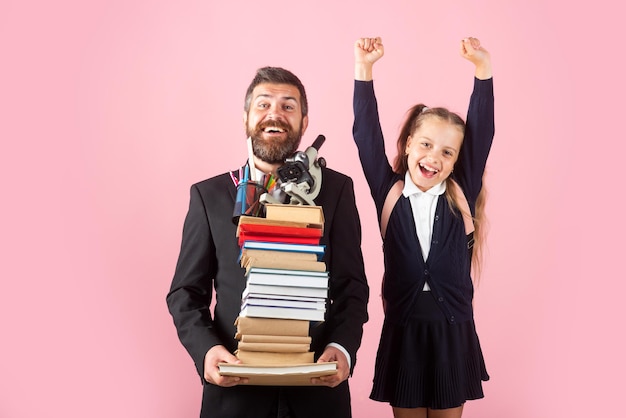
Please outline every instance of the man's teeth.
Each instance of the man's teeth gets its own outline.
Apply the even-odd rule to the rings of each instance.
[[[264,132],[269,133],[273,133],[277,132],[279,133],[283,133],[285,132],[284,129],[273,127],[269,127],[264,129]]]

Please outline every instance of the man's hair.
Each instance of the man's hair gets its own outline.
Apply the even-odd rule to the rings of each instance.
[[[253,90],[258,85],[263,83],[278,84],[285,84],[293,86],[297,88],[300,94],[302,114],[303,117],[308,114],[308,104],[305,89],[298,77],[288,70],[278,67],[265,67],[258,69],[254,78],[247,89],[244,106],[245,113],[249,111],[251,103]]]

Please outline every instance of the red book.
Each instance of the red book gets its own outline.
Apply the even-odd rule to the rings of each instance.
[[[314,228],[299,226],[293,226],[257,223],[240,223],[238,229],[238,241],[240,246],[246,241],[279,242],[298,244],[311,244],[315,245],[319,244],[322,234],[322,230],[318,228]]]
[[[244,234],[262,236],[294,237],[321,238],[322,234],[322,229],[319,228],[291,226],[248,223],[241,223],[239,226],[239,234]]]
[[[273,235],[261,234],[248,233],[240,230],[238,241],[239,246],[242,246],[245,241],[275,242],[281,243],[300,244],[305,244],[318,245],[320,241],[320,237],[292,236]]]

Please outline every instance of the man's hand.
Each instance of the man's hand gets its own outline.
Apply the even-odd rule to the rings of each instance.
[[[337,373],[333,375],[318,377],[320,378],[311,378],[311,383],[318,385],[323,385],[331,387],[335,387],[341,383],[349,377],[349,371],[350,373],[348,362],[342,351],[332,346],[328,346],[317,361],[319,363],[337,361]]]
[[[355,80],[368,81],[372,79],[372,68],[374,63],[384,55],[384,47],[380,36],[375,38],[360,38],[355,42],[354,47],[355,71]]]
[[[481,46],[480,42],[477,38],[469,37],[461,40],[460,51],[461,56],[474,64],[476,68],[475,74],[478,79],[484,80],[492,77],[491,59],[488,51]]]
[[[233,355],[222,345],[217,345],[209,349],[205,355],[204,362],[204,379],[209,383],[224,387],[229,387],[248,382],[248,378],[243,378],[232,376],[221,376],[219,373],[218,363],[242,363],[239,359]]]

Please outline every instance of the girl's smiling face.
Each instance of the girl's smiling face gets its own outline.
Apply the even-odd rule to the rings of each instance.
[[[463,140],[463,132],[459,127],[436,116],[429,116],[408,138],[405,151],[407,156],[408,169],[412,180],[420,190],[425,191],[442,182],[451,174],[458,157]]]

